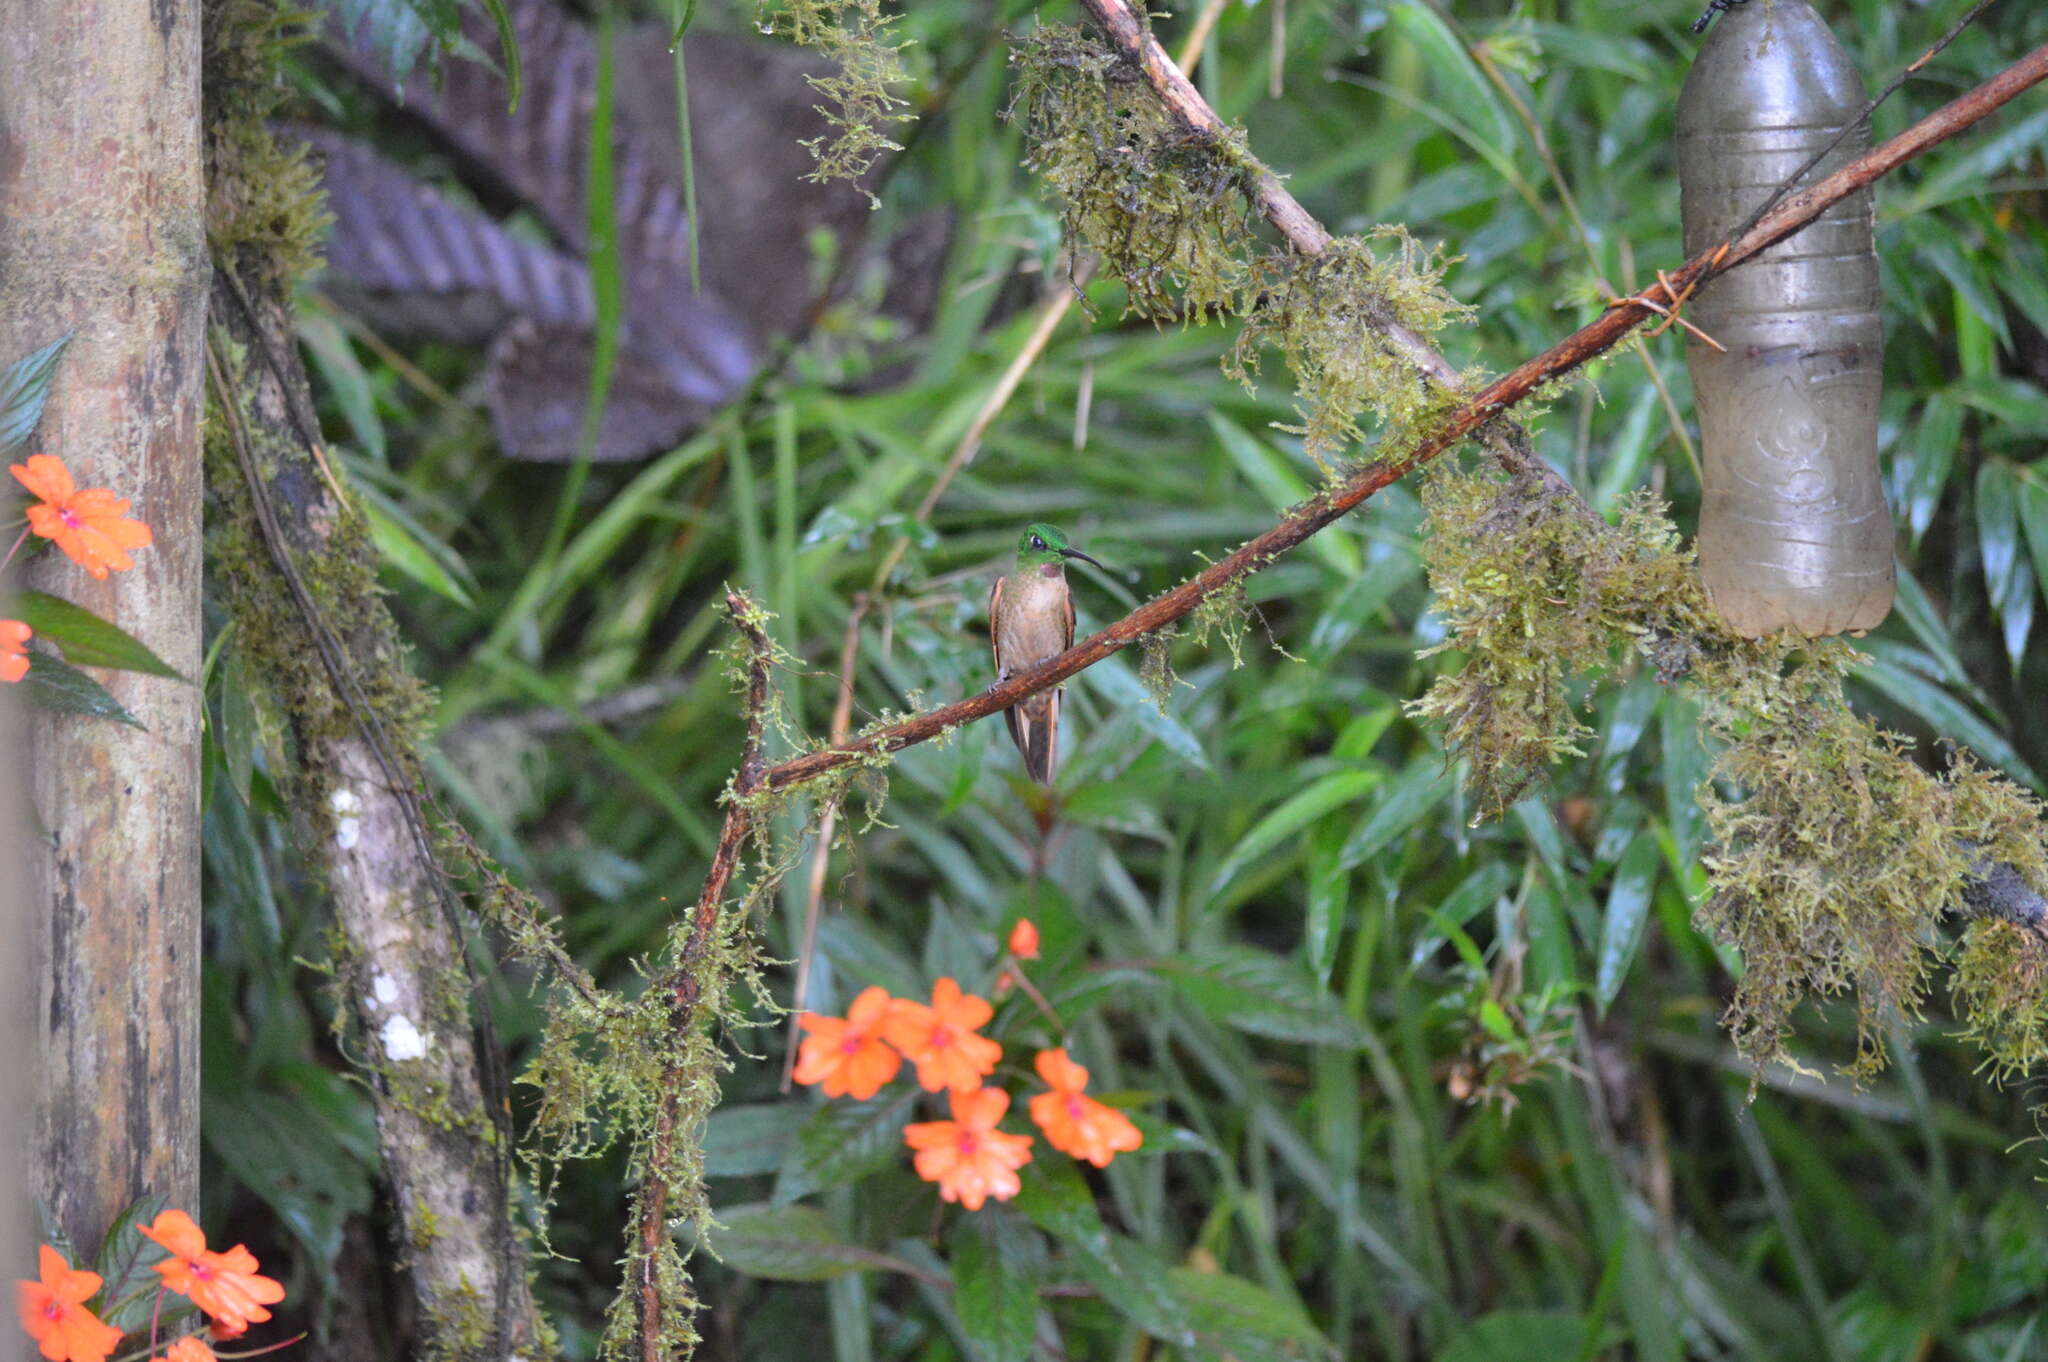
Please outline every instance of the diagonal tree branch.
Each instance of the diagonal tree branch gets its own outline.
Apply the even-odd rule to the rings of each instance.
[[[1660,313],[1632,300],[1611,309],[1574,334],[1492,382],[1443,418],[1402,458],[1362,468],[1338,485],[1290,509],[1276,525],[1197,575],[1150,600],[1062,654],[973,696],[838,744],[781,762],[761,773],[760,788],[783,789],[877,754],[892,753],[999,711],[1054,685],[1185,616],[1204,600],[1294,548],[1396,480],[1488,426],[1537,388],[1573,371],[1618,343],[1635,327]],[[1694,258],[1641,296],[1666,306],[1802,229],[1830,207],[1981,120],[2048,76],[2048,45],[2042,46],[1997,75],[1806,190],[1790,196],[1748,232]],[[1117,0],[1084,0],[1092,6]]]

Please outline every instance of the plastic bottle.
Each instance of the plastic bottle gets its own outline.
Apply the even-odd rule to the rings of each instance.
[[[1700,569],[1714,608],[1733,632],[1752,638],[1789,628],[1805,637],[1868,630],[1886,617],[1894,595],[1893,526],[1881,487],[1877,448],[1882,337],[1872,211],[1867,191],[1841,202],[1801,232],[1703,288],[1685,315],[1728,349],[1721,354],[1689,335],[1687,354],[1700,419],[1705,487],[1697,540]],[[1689,255],[1714,247],[1863,108],[1865,89],[1850,59],[1806,0],[1747,0],[1721,14],[1680,91],[1677,120],[1685,247]],[[1866,125],[1850,135],[1803,183],[1812,183],[1869,147]]]

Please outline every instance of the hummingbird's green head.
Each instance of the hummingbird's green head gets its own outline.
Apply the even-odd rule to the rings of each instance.
[[[1018,565],[1020,569],[1058,564],[1062,558],[1078,558],[1101,568],[1102,564],[1088,555],[1069,546],[1064,535],[1058,528],[1047,523],[1040,522],[1028,525],[1021,534],[1018,549]]]

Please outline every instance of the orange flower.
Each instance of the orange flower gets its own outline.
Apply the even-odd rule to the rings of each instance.
[[[1040,954],[1040,939],[1038,929],[1029,918],[1017,921],[1008,939],[1008,951],[1020,960],[1030,961],[1038,959]]]
[[[45,1243],[39,1250],[40,1281],[17,1281],[18,1314],[23,1327],[36,1342],[42,1357],[53,1362],[104,1362],[123,1336],[121,1331],[103,1323],[81,1304],[101,1289],[102,1277],[89,1271],[71,1269],[61,1254]]]
[[[0,619],[0,682],[10,683],[20,681],[27,671],[29,664],[25,646],[33,631],[24,622],[8,619]]]
[[[216,1362],[216,1353],[197,1335],[187,1335],[171,1343],[165,1353],[151,1360],[151,1362]]]
[[[30,456],[26,465],[10,465],[11,474],[44,504],[27,507],[29,525],[37,535],[54,540],[65,554],[96,578],[105,580],[109,570],[128,570],[134,566],[126,550],[151,545],[153,536],[149,526],[128,516],[130,502],[103,488],[78,490],[66,465],[58,458],[41,454]]]
[[[895,999],[882,1029],[885,1040],[916,1066],[918,1082],[927,1092],[947,1089],[962,1093],[980,1087],[982,1078],[993,1071],[1001,1056],[1001,1045],[975,1032],[994,1015],[991,1005],[977,996],[963,993],[952,977],[942,977],[935,983],[930,1007],[905,999]]]
[[[1107,1105],[1083,1095],[1089,1071],[1073,1062],[1062,1048],[1039,1052],[1034,1067],[1052,1090],[1029,1099],[1030,1116],[1054,1148],[1099,1167],[1107,1167],[1117,1152],[1134,1150],[1142,1146],[1142,1134],[1126,1116]]]
[[[174,1254],[172,1258],[153,1265],[162,1276],[164,1288],[185,1295],[215,1321],[239,1333],[248,1323],[265,1321],[271,1317],[265,1306],[283,1300],[284,1289],[277,1281],[256,1274],[258,1262],[245,1246],[239,1244],[224,1253],[207,1251],[203,1233],[184,1211],[167,1209],[149,1226],[139,1227],[140,1232]]]
[[[1015,1171],[1030,1161],[1032,1137],[1007,1134],[995,1128],[1011,1102],[1008,1094],[999,1088],[983,1087],[968,1091],[953,1091],[948,1096],[954,1120],[909,1124],[904,1131],[906,1145],[915,1150],[914,1165],[919,1177],[938,1184],[943,1201],[959,1203],[969,1210],[978,1210],[986,1199],[1007,1200],[1016,1195],[1022,1185]]]
[[[848,1095],[863,1101],[875,1095],[899,1070],[902,1058],[881,1040],[881,1029],[889,1014],[892,1000],[883,988],[876,986],[865,989],[854,1001],[845,1020],[806,1012],[799,1017],[799,1027],[812,1034],[802,1044],[793,1078],[801,1084],[820,1084],[826,1097]]]

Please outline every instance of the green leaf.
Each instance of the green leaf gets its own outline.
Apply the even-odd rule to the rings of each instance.
[[[2027,555],[2021,553],[2018,484],[2011,465],[2002,459],[1989,459],[1979,468],[1976,484],[1976,515],[1980,553],[1992,606],[2001,626],[2004,641],[2015,677],[2022,662],[2033,619],[2035,598],[2034,581]]]
[[[508,90],[508,112],[516,111],[522,97],[523,79],[521,55],[514,26],[503,0],[473,0],[487,13],[496,28],[500,42],[501,64]]]
[[[949,1239],[951,1265],[955,1287],[953,1305],[963,1331],[983,1362],[1028,1362],[1033,1345],[1037,1312],[1036,1260],[1043,1257],[1042,1244],[1017,1214],[991,1206],[979,1214],[961,1218]]]
[[[718,1227],[709,1235],[709,1245],[719,1259],[737,1272],[763,1279],[815,1283],[865,1268],[887,1267],[892,1261],[888,1256],[841,1240],[825,1213],[811,1206],[760,1202],[717,1211]]]
[[[0,372],[0,456],[10,455],[30,440],[41,418],[56,365],[72,336],[68,335],[18,360]]]
[[[154,1287],[159,1278],[147,1263],[161,1260],[163,1249],[139,1232],[138,1226],[150,1224],[167,1206],[167,1198],[160,1194],[147,1194],[118,1212],[109,1228],[91,1268],[104,1279],[98,1298],[103,1321],[126,1332],[147,1327],[155,1296]],[[117,1310],[110,1307],[133,1294],[135,1298]]]
[[[1238,875],[1285,839],[1338,808],[1354,803],[1382,782],[1382,773],[1376,770],[1353,770],[1328,773],[1291,797],[1259,821],[1236,845],[1213,877],[1209,893],[1213,899]]]
[[[1407,36],[1421,50],[1439,96],[1485,151],[1503,160],[1517,152],[1518,140],[1507,111],[1459,38],[1431,6],[1416,0],[1405,0],[1388,10],[1393,29]]]
[[[260,1196],[313,1256],[327,1262],[340,1251],[343,1228],[350,1217],[367,1212],[373,1198],[367,1166],[351,1151],[360,1144],[360,1130],[345,1128],[340,1137],[321,1120],[309,1119],[309,1108],[302,1096],[269,1090],[239,1091],[217,1083],[205,1087],[203,1133],[206,1145],[236,1180]]]
[[[2023,471],[2019,482],[2018,495],[2019,514],[2023,525],[2037,582],[2044,596],[2048,596],[2048,476],[2048,467],[2044,467],[2039,474],[2034,467]]]
[[[1120,658],[1110,657],[1081,674],[1083,679],[1148,735],[1190,766],[1205,773],[1213,769],[1199,737],[1185,723],[1159,707],[1132,670]]]
[[[309,302],[297,308],[296,330],[317,371],[334,398],[362,450],[381,465],[387,457],[386,435],[368,377],[347,336],[329,313]]]
[[[1930,727],[1936,735],[1954,738],[1984,760],[2007,771],[2038,790],[2042,788],[2040,780],[2008,739],[1946,690],[1884,658],[1875,657],[1853,673]]]
[[[766,1103],[722,1106],[712,1112],[706,1124],[703,1145],[706,1177],[739,1177],[772,1173],[781,1168],[791,1145],[812,1113],[807,1105],[795,1102]]]
[[[1381,800],[1346,842],[1339,857],[1348,869],[1364,863],[1411,829],[1456,788],[1456,781],[1432,753],[1418,755],[1386,788]]]
[[[29,669],[21,684],[28,703],[36,708],[58,712],[107,719],[140,729],[144,726],[98,682],[83,672],[45,653],[29,652]]]
[[[1610,886],[1601,930],[1595,991],[1598,1010],[1603,1017],[1624,982],[1640,948],[1658,873],[1660,851],[1656,835],[1647,830],[1637,832],[1622,856]]]
[[[1576,1314],[1568,1311],[1504,1310],[1479,1318],[1453,1334],[1435,1356],[1434,1362],[1550,1362],[1586,1356],[1587,1324]]]
[[[75,666],[92,666],[134,671],[176,680],[186,679],[156,656],[149,648],[110,622],[73,603],[39,591],[25,590],[6,609],[32,629],[37,637],[61,647],[66,660]]]
[[[1021,1188],[1011,1205],[1059,1241],[1091,1254],[1102,1254],[1108,1251],[1109,1237],[1086,1182],[1074,1162],[1064,1159],[1034,1159],[1020,1173]]]
[[[1940,503],[1955,452],[1961,440],[1964,411],[1962,404],[1946,392],[1937,392],[1926,398],[1905,449],[1912,455],[1901,496],[1913,543],[1917,546]]]
[[[1361,1047],[1366,1039],[1357,1022],[1345,1012],[1339,999],[1322,988],[1311,974],[1295,961],[1249,947],[1220,946],[1189,952],[1155,964],[1156,971],[1180,994],[1216,1020],[1246,1032],[1300,1043]]]
[[[1246,1357],[1279,1358],[1331,1357],[1336,1352],[1298,1302],[1245,1279],[1228,1273],[1205,1272],[1190,1268],[1174,1268],[1167,1275],[1190,1324],[1205,1346],[1222,1353]]]
[[[357,504],[363,509],[376,547],[386,562],[421,585],[468,610],[476,609],[474,600],[463,586],[397,513],[397,508],[373,489],[359,483],[354,486]]]
[[[820,1190],[845,1185],[907,1157],[902,1132],[920,1090],[906,1084],[865,1103],[840,1100],[821,1105],[798,1135],[796,1156],[784,1166],[773,1195],[776,1203],[787,1203]]]

